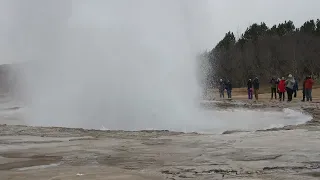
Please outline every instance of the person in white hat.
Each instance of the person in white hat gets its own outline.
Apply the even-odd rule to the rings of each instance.
[[[288,79],[286,81],[286,88],[288,100],[288,102],[292,101],[292,97],[294,90],[295,80],[292,75],[293,74],[289,74],[288,77]]]

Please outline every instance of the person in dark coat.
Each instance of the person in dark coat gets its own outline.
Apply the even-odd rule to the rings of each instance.
[[[306,76],[303,82],[303,90],[302,88],[303,99],[300,101],[304,102],[305,100],[306,95],[305,90],[306,79],[307,81],[308,77],[307,77]]]
[[[295,83],[293,87],[293,97],[296,98],[297,96],[298,86],[298,82],[295,78]]]
[[[232,95],[232,85],[230,81],[231,80],[227,80],[226,85],[225,83],[225,88],[227,92],[228,98],[231,99],[232,97],[231,93]]]
[[[278,82],[276,78],[272,77],[272,78],[269,83],[271,84],[271,99],[273,99],[273,94],[276,100],[277,98],[277,86]]]
[[[250,78],[247,83],[248,98],[248,99],[252,99],[253,97],[252,98],[253,94],[252,96],[253,92],[253,91],[252,87],[253,89],[252,81]]]
[[[219,90],[220,98],[224,98],[225,82],[224,84],[224,82],[221,78],[219,84]]]
[[[259,91],[260,83],[258,77],[256,77],[253,81],[253,86],[255,99],[258,100],[259,99],[258,95],[259,97]]]

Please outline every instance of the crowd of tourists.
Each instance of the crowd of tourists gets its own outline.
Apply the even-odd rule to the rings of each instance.
[[[298,80],[294,78],[290,73],[286,79],[285,77],[279,78],[274,78],[276,77],[271,78],[270,82],[269,82],[271,86],[271,99],[277,99],[278,96],[280,101],[285,101],[285,97],[287,97],[288,102],[292,101],[292,99],[297,97],[297,93],[299,89]],[[257,100],[259,99],[259,95],[260,83],[258,77],[255,77],[253,80],[251,79],[248,80],[247,85],[248,98],[249,100],[253,99],[253,94],[256,101]],[[302,91],[303,97],[301,101],[312,101],[312,89],[314,82],[314,81],[311,76],[306,76],[303,82],[303,86]],[[228,98],[231,99],[232,95],[232,85],[230,81],[228,80],[224,81],[223,79],[220,79],[219,86],[219,90],[220,98],[225,98],[224,93],[226,90]]]

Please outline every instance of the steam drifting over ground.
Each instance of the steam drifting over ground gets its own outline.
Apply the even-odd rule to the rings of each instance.
[[[12,53],[10,57],[19,61],[32,61],[33,64],[24,70],[23,78],[28,79],[23,87],[25,97],[28,101],[29,113],[26,119],[30,125],[52,125],[78,127],[97,128],[104,126],[111,129],[129,129],[134,126],[148,127],[155,128],[159,125],[171,122],[182,124],[187,121],[193,121],[199,117],[198,108],[198,101],[201,94],[200,87],[196,79],[196,54],[209,46],[211,30],[208,12],[206,6],[207,1],[178,0],[174,1],[164,0],[138,0],[134,1],[124,0],[117,0],[71,1],[59,1],[49,0],[45,1],[33,0],[27,2],[18,0],[10,2],[6,2],[13,12],[11,30],[11,34],[18,35],[14,40],[11,46]]]

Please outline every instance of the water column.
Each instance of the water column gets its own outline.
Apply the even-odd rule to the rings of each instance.
[[[19,94],[23,94],[23,98],[28,106],[32,105],[35,110],[39,106],[45,106],[40,99],[35,98],[36,96],[41,97],[44,92],[43,98],[49,96],[56,90],[53,88],[44,90],[41,88],[45,88],[49,85],[52,87],[59,88],[59,83],[52,80],[55,78],[44,77],[48,72],[56,70],[55,66],[57,66],[62,59],[61,56],[65,50],[64,44],[61,42],[67,37],[68,27],[68,20],[72,14],[72,0],[6,0],[6,4],[11,13],[9,16],[12,23],[9,27],[10,31],[8,34],[9,38],[9,45],[12,52],[12,61],[23,63],[18,65],[19,70],[16,71],[20,73],[19,80],[19,86],[17,86],[20,92]],[[33,82],[36,82],[42,86],[36,86]],[[38,113],[29,112],[35,115]],[[33,120],[37,118],[32,116]]]

